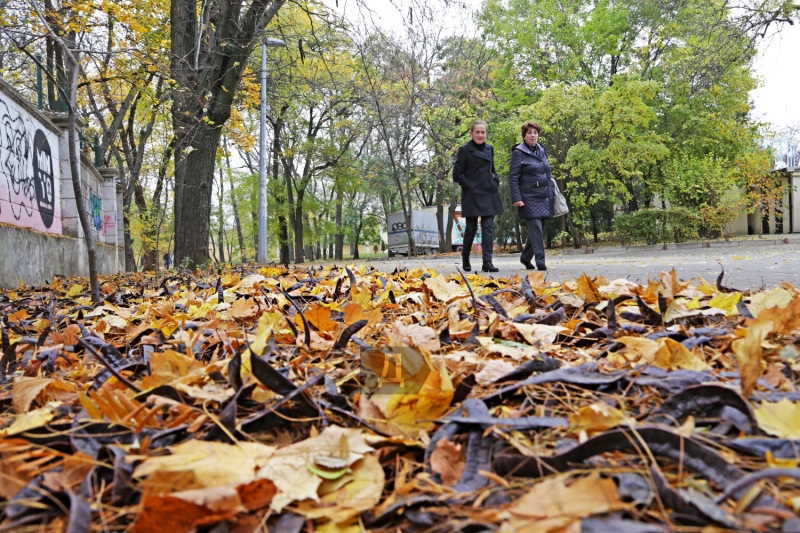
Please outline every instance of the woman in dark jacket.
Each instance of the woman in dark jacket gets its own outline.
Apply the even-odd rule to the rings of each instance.
[[[528,121],[521,126],[523,141],[513,149],[510,164],[510,188],[513,205],[518,208],[518,216],[526,220],[528,229],[528,239],[520,257],[521,263],[529,269],[535,268],[530,259],[535,257],[536,269],[546,270],[543,234],[543,223],[545,219],[553,218],[554,211],[555,189],[551,168],[546,151],[538,142],[540,127],[536,122]]]
[[[474,121],[471,126],[470,132],[472,140],[459,148],[453,172],[453,180],[462,188],[461,201],[461,214],[466,220],[462,253],[463,267],[466,272],[471,270],[469,256],[478,227],[478,216],[481,220],[483,272],[496,272],[500,271],[492,263],[492,257],[494,237],[494,216],[502,213],[503,209],[499,191],[500,180],[494,168],[493,147],[486,142],[487,126],[484,121]]]

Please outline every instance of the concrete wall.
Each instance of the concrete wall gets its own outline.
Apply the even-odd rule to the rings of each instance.
[[[29,285],[42,285],[52,281],[54,274],[62,277],[81,276],[89,276],[88,261],[84,239],[33,231],[0,223],[0,242],[4,251],[0,256],[0,286],[7,288],[18,287],[20,282]],[[98,270],[100,274],[112,274],[120,271],[118,265],[124,261],[124,251],[116,247],[99,243],[96,245]]]
[[[45,113],[37,110],[6,82],[0,79],[0,157],[3,164],[0,170],[0,248],[3,252],[0,262],[0,287],[17,287],[21,278],[25,284],[40,285],[51,280],[53,275],[68,276],[88,276],[88,264],[83,230],[79,219],[69,159],[67,114]],[[95,168],[86,154],[81,153],[79,200],[87,209],[97,246],[98,271],[102,274],[110,274],[124,271],[124,243],[122,217],[122,188],[115,169]]]

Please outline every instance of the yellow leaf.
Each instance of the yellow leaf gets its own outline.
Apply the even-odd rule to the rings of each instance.
[[[585,274],[577,280],[577,295],[585,301],[588,302],[598,302],[604,299],[603,298],[598,289],[597,285]]]
[[[687,308],[690,310],[696,310],[701,308],[699,297],[695,297],[692,301],[687,304]]]
[[[735,292],[733,293],[721,293],[710,300],[708,305],[713,308],[721,309],[729,316],[738,315],[737,305],[742,297],[742,293]]]
[[[652,364],[657,367],[669,370],[684,369],[689,370],[702,371],[710,369],[709,365],[699,358],[694,353],[679,342],[669,338],[662,338],[657,341],[659,346]]]
[[[27,412],[16,417],[13,423],[8,427],[0,430],[0,436],[9,436],[19,434],[37,428],[42,427],[54,419],[56,414],[56,410],[64,403],[58,401],[48,403],[43,407]]]
[[[635,425],[635,419],[626,416],[624,412],[603,402],[598,402],[590,405],[582,407],[576,412],[570,415],[569,419],[570,431],[574,434],[578,434],[582,431],[587,431],[588,433],[602,431],[621,425]]]
[[[161,493],[236,484],[241,484],[256,480],[259,476],[259,472],[273,455],[275,451],[274,447],[245,441],[234,445],[220,442],[193,440],[169,447],[170,455],[147,457],[134,471],[134,478],[146,478],[145,485],[156,492]],[[134,456],[131,460],[141,459]]]
[[[800,439],[800,405],[792,402],[785,398],[776,403],[764,401],[760,406],[754,408],[754,413],[759,427],[767,433],[777,437],[789,439]]]
[[[772,331],[774,326],[773,322],[767,321],[757,321],[748,327],[745,338],[733,341],[731,347],[737,358],[739,368],[742,392],[744,396],[748,396],[754,389],[757,381],[761,374],[762,348],[761,344]]]
[[[790,304],[794,298],[794,294],[790,291],[780,287],[777,287],[770,291],[751,295],[750,302],[747,306],[754,318],[758,318],[759,314],[764,310],[770,308],[777,307],[781,309],[785,309]]]
[[[272,509],[279,513],[287,505],[295,501],[301,501],[309,499],[320,502],[318,491],[323,479],[310,471],[305,465],[312,464],[319,466],[335,465],[336,469],[351,466],[373,450],[364,440],[361,430],[329,426],[319,435],[279,449],[267,463],[259,475],[272,481],[279,490],[271,502]]]
[[[152,352],[150,358],[151,375],[143,378],[143,385],[147,388],[169,383],[188,375],[191,369],[199,369],[203,367],[202,363],[173,350],[167,350],[164,352]]]
[[[370,454],[353,464],[351,472],[335,480],[324,480],[318,489],[319,503],[308,502],[301,502],[297,507],[297,512],[311,519],[326,518],[335,523],[341,523],[357,516],[362,512],[373,508],[380,500],[385,481],[385,475],[379,460]]]
[[[372,402],[379,407],[385,417],[390,428],[395,434],[413,437],[418,437],[420,430],[429,431],[434,428],[434,421],[444,415],[448,410],[454,394],[453,386],[445,372],[441,373],[432,368],[418,394],[377,394],[372,397]]]
[[[717,291],[716,287],[710,284],[705,280],[701,277],[699,277],[700,284],[697,288],[697,290],[706,296],[710,296],[716,293]]]
[[[75,296],[83,291],[83,287],[79,284],[74,284],[65,295],[67,298],[71,298]]]
[[[424,285],[429,289],[438,300],[447,303],[459,298],[464,298],[470,296],[468,288],[453,281],[446,281],[445,276],[436,276],[428,278],[424,281]]]
[[[683,369],[702,371],[708,369],[708,365],[680,343],[668,338],[661,338],[656,341],[639,337],[621,337],[616,340],[625,345],[626,349],[625,354],[615,354],[609,356],[609,360],[616,363],[648,364],[668,370]]]

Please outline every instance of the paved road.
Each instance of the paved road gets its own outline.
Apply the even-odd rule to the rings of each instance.
[[[790,245],[741,247],[730,249],[703,249],[610,253],[604,254],[600,249],[596,254],[580,255],[562,255],[557,252],[549,253],[547,259],[549,280],[562,281],[575,278],[585,273],[592,277],[602,275],[611,279],[626,278],[644,285],[648,276],[655,277],[661,271],[675,268],[680,278],[685,279],[701,276],[713,283],[721,270],[720,265],[724,266],[726,274],[724,283],[728,286],[739,289],[755,289],[772,287],[783,281],[789,281],[800,289],[800,245]],[[390,271],[403,266],[411,267],[426,266],[440,272],[456,272],[456,266],[460,264],[460,255],[450,255],[408,260],[402,257],[389,260],[369,260],[369,264],[382,271]],[[526,272],[519,262],[519,254],[494,256],[494,264],[501,270],[494,276],[501,276]],[[481,265],[479,255],[473,254],[472,259],[473,271]]]

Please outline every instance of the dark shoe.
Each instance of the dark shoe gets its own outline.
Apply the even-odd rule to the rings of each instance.
[[[471,271],[471,266],[469,263],[465,263],[463,264],[462,265],[462,269],[467,272]]]
[[[547,267],[545,266],[540,266],[542,267],[538,267],[536,268],[540,271],[547,271]]]
[[[527,269],[531,270],[535,269],[534,265],[532,263],[528,262],[521,261],[521,262],[526,268]]]
[[[499,268],[495,267],[492,263],[488,263],[484,262],[482,266],[482,271],[485,272],[499,272]]]

